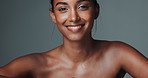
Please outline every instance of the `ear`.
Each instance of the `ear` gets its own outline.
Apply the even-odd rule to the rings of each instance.
[[[52,9],[52,8],[49,9],[50,15],[50,16],[53,22],[56,23],[56,20],[55,15]]]
[[[95,10],[96,8],[95,13],[95,19],[97,19],[99,15],[100,11],[100,7],[98,3],[96,7]]]

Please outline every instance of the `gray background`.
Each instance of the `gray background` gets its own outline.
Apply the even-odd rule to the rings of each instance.
[[[28,54],[32,53],[43,52],[47,51],[61,44],[62,44],[62,37],[57,28],[55,24],[53,24],[50,18],[48,8],[49,10],[49,4],[48,0],[0,0],[0,66],[2,66],[13,60],[18,57]],[[99,1],[101,8],[101,12],[99,18],[95,23],[96,24],[94,28],[97,30],[93,30],[94,38],[97,39],[113,40],[122,41],[131,45],[137,49],[147,57],[148,57],[148,51],[147,53],[148,43],[147,44],[148,36],[148,14],[148,9],[147,11],[148,5],[148,0],[99,0]],[[131,77],[127,74],[125,78],[129,78]]]

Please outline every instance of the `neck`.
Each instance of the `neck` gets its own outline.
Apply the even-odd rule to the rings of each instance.
[[[90,37],[91,38],[86,38],[80,41],[70,41],[66,39],[64,39],[64,42],[61,48],[62,48],[62,51],[64,54],[65,55],[71,60],[74,62],[78,62],[86,60],[92,53],[93,51],[92,52],[95,40]]]

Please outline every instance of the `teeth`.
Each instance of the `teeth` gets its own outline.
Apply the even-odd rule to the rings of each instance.
[[[69,27],[67,28],[76,29],[81,28],[81,26],[77,26],[73,27]]]

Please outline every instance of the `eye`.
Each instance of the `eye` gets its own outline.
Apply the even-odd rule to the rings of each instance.
[[[62,12],[65,12],[69,9],[65,7],[60,7],[62,8],[57,9]]]
[[[83,10],[87,10],[89,7],[86,5],[80,5],[78,8],[78,9]]]

